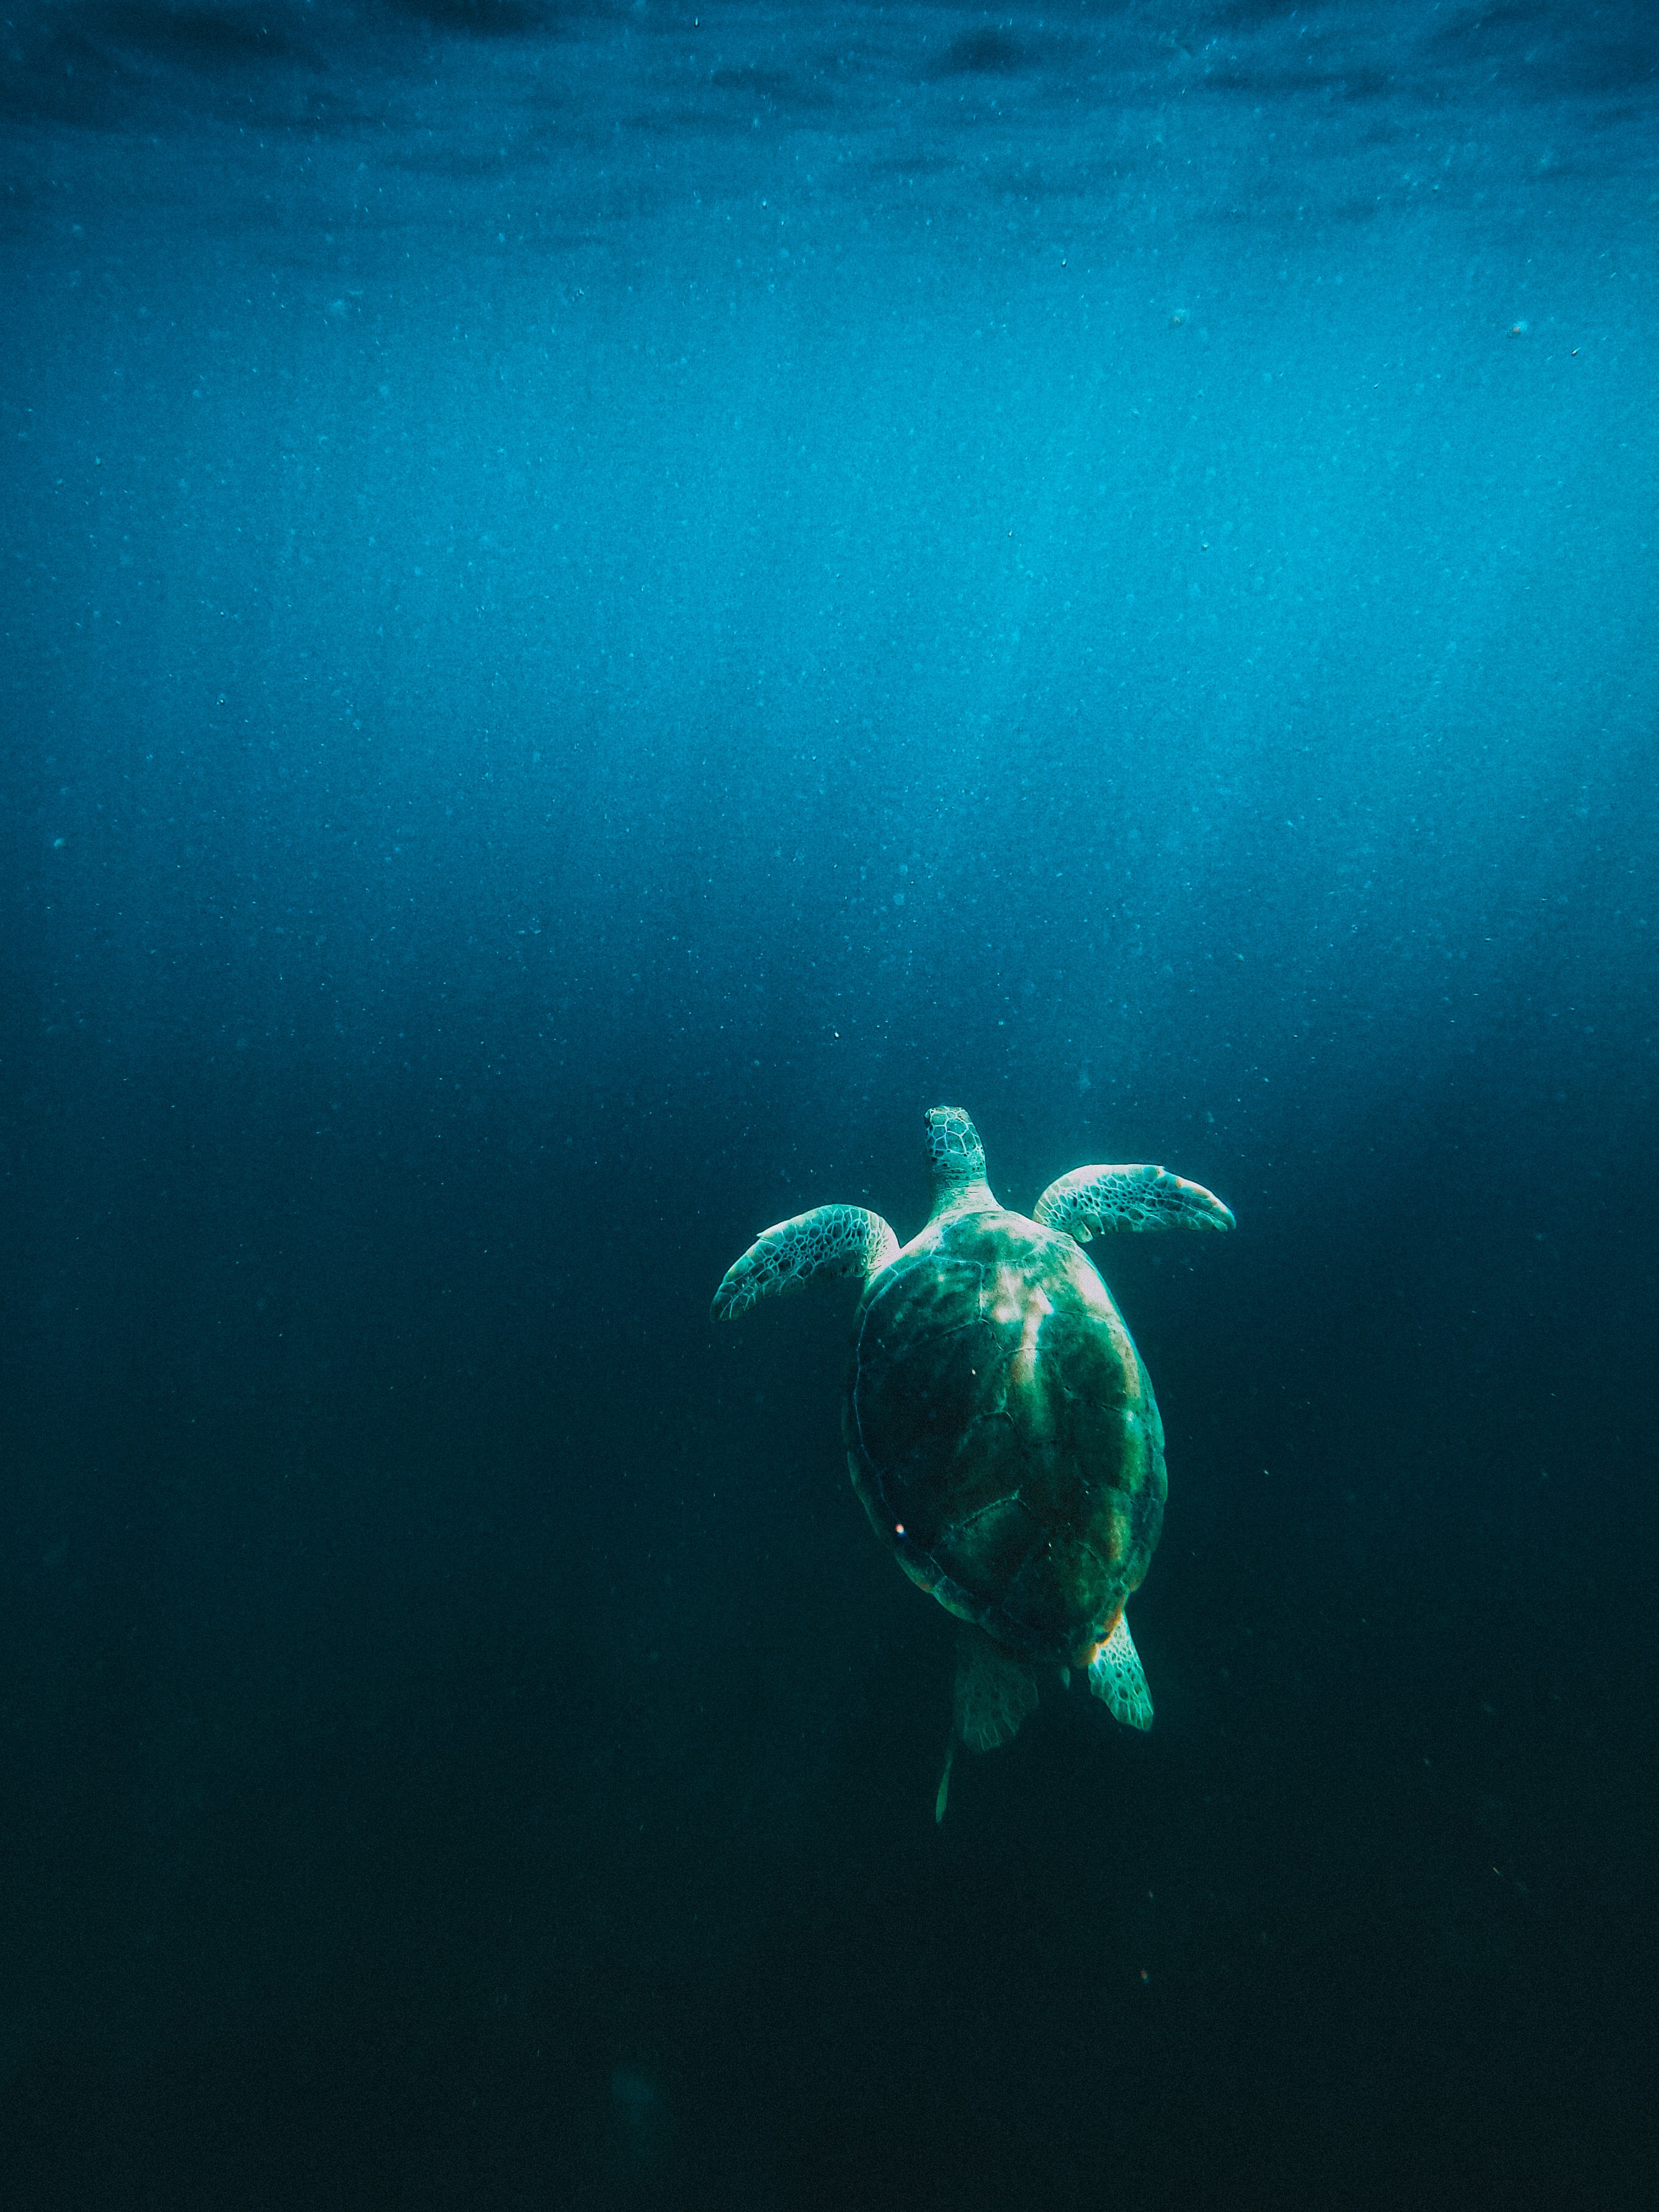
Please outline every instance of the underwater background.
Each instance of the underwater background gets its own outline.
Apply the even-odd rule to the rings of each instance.
[[[0,34],[4,1312],[0,1322],[0,2203],[9,2208],[988,2208],[1619,2205],[1653,2203],[1656,1427],[1659,20],[1648,6],[1203,0],[961,7],[14,0]],[[957,1765],[948,1820],[934,1823],[953,1629],[884,1558],[848,1485],[838,1421],[853,1285],[710,1324],[714,1285],[757,1230],[819,1201],[868,1202],[909,1237],[927,1213],[922,1109],[966,1105],[1011,1204],[1085,1162],[1158,1161],[1227,1200],[1236,1234],[1092,1245],[1153,1376],[1168,1434],[1169,1516],[1133,1621],[1158,1715],[1144,1740],[1055,1682],[1014,1745]]]

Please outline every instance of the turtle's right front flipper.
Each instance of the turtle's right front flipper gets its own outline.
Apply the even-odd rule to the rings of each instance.
[[[1155,1165],[1134,1165],[1081,1167],[1058,1179],[1043,1192],[1034,1210],[1036,1218],[1048,1227],[1069,1234],[1080,1244],[1101,1231],[1233,1228],[1233,1213],[1207,1189]]]
[[[853,1276],[866,1279],[894,1258],[900,1247],[894,1231],[882,1218],[866,1208],[847,1206],[829,1206],[817,1208],[768,1229],[727,1272],[715,1294],[712,1309],[713,1318],[738,1318],[764,1296],[792,1293],[818,1275]]]

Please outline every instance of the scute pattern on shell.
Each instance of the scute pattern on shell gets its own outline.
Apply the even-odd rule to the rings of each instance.
[[[1130,1337],[1097,1273],[1069,1237],[1000,1209],[937,1219],[873,1281],[860,1310],[843,1420],[850,1470],[873,1524],[912,1578],[1020,1657],[1066,1663],[1143,1580],[1160,1528],[1165,1488],[1162,1430],[1149,1382]]]

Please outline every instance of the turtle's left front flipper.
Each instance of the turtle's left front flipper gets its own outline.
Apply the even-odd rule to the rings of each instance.
[[[1046,1226],[1071,1235],[1078,1243],[1086,1243],[1097,1232],[1177,1229],[1226,1230],[1236,1225],[1232,1212],[1208,1190],[1155,1165],[1136,1165],[1079,1167],[1050,1184],[1037,1202],[1034,1217]]]
[[[865,1207],[828,1205],[793,1218],[766,1230],[727,1272],[715,1293],[711,1313],[715,1319],[738,1317],[763,1297],[793,1292],[821,1273],[866,1279],[894,1257],[899,1248],[896,1234],[883,1218]]]

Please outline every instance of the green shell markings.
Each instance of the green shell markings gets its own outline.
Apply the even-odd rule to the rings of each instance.
[[[1161,1528],[1166,1487],[1162,1425],[1146,1371],[1103,1281],[1079,1246],[1106,1230],[1230,1229],[1231,1212],[1203,1188],[1148,1166],[1080,1168],[1048,1186],[1030,1218],[1004,1208],[988,1188],[980,1139],[963,1109],[938,1107],[927,1115],[933,1205],[927,1226],[903,1248],[884,1220],[861,1207],[823,1206],[768,1230],[726,1274],[713,1304],[718,1319],[828,1273],[863,1277],[842,1417],[849,1474],[875,1530],[908,1575],[962,1623],[951,1739],[935,1808],[943,1818],[956,1742],[982,1751],[1010,1740],[1036,1701],[1036,1668],[1085,1668],[1091,1688],[1125,1723],[1149,1727],[1152,1707],[1123,1610],[1145,1577]]]

